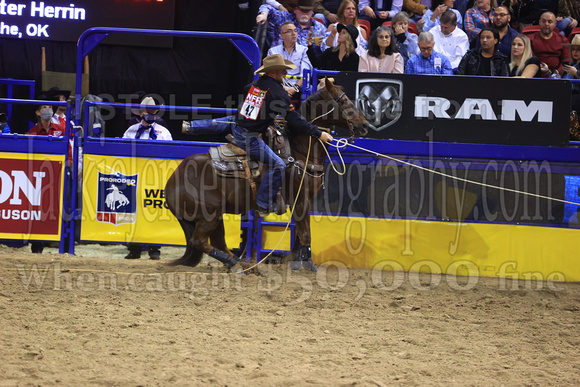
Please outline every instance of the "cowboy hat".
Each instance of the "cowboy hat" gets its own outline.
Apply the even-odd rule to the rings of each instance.
[[[261,72],[267,72],[272,70],[289,69],[295,69],[297,66],[290,61],[284,59],[281,54],[275,54],[264,58],[262,66],[255,71],[255,74]]]
[[[346,25],[346,26],[340,23],[339,22],[337,26],[337,30],[339,33],[344,29],[346,29],[349,34],[350,35],[355,48],[357,47],[357,39],[359,35],[359,32],[357,28],[353,25]]]
[[[69,100],[68,99],[71,93],[71,91],[67,90],[63,90],[58,87],[59,86],[55,86],[50,89],[49,90],[44,92],[44,93],[49,100],[56,100],[56,96],[61,95],[65,96],[65,100]]]
[[[579,46],[580,44],[580,34],[575,34],[570,44],[562,44],[562,46],[567,47],[575,46]]]
[[[313,10],[314,8],[313,0],[298,0],[295,5],[295,7],[297,7],[307,11],[309,10]]]

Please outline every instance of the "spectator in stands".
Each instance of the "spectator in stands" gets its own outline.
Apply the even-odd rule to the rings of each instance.
[[[482,28],[491,26],[491,20],[490,16],[492,15],[496,3],[495,0],[475,0],[475,6],[466,11],[465,22],[465,29],[470,41],[470,45],[475,45],[475,41],[482,29]]]
[[[423,17],[429,9],[425,4],[423,4],[421,0],[403,0],[402,10],[408,14],[410,20],[416,23],[418,30],[422,30],[424,26],[425,20],[424,22]]]
[[[281,24],[280,31],[283,43],[284,44],[272,47],[268,52],[268,56],[275,54],[279,54],[283,56],[283,58],[295,64],[297,68],[288,70],[288,75],[301,77],[304,69],[313,69],[307,55],[307,47],[297,43],[297,28],[290,20]],[[300,92],[303,84],[303,79],[294,79],[286,80],[284,88],[292,100],[299,101]]]
[[[463,18],[461,14],[458,10],[452,8],[455,0],[433,0],[431,4],[431,8],[427,11],[423,17],[424,22],[423,31],[432,31],[430,30],[440,24],[440,16],[444,13],[449,10],[456,14],[457,25],[463,30]]]
[[[552,12],[556,17],[556,27],[562,35],[567,35],[571,30],[577,26],[577,20],[571,17],[570,10],[568,6],[567,2],[560,0],[549,0],[545,1],[538,1],[542,10]]]
[[[369,21],[371,26],[371,31],[382,25],[386,21],[391,19],[402,10],[403,0],[360,0],[359,5],[359,9],[360,19]]]
[[[9,127],[6,113],[0,113],[0,133],[5,134],[7,134],[11,133],[10,127]]]
[[[336,23],[340,21],[338,16],[339,12],[339,8],[342,0],[316,0],[314,3],[314,17],[321,19],[325,22],[325,25]]]
[[[154,122],[166,128],[168,127],[166,121],[158,115],[159,110],[155,108],[148,108],[148,106],[158,105],[154,99],[154,98],[150,96],[146,96],[141,100],[139,109],[132,109],[133,116],[129,120],[128,126],[132,126],[140,123],[144,114],[148,114],[152,117],[150,118],[155,120]]]
[[[499,33],[495,29],[488,27],[484,27],[480,32],[479,37],[481,48],[476,48],[468,51],[462,59],[457,69],[457,74],[464,75],[499,76],[508,76],[508,68],[506,58],[497,50],[497,46],[499,39]]]
[[[409,23],[408,15],[404,12],[399,12],[393,17],[391,25],[395,38],[397,47],[403,58],[405,65],[409,59],[419,53],[419,48],[417,43],[418,39],[417,35],[408,31]]]
[[[358,36],[358,29],[352,25],[344,25],[339,23],[337,28],[338,32],[338,45],[332,48],[328,48],[318,57],[313,48],[313,38],[308,38],[308,56],[313,66],[322,70],[343,71],[358,71],[359,55],[355,52],[357,45],[356,40]]]
[[[369,48],[367,52],[363,53],[360,58],[358,72],[396,73],[404,73],[404,61],[396,46],[393,32],[390,28],[381,26],[373,32],[369,41]]]
[[[512,42],[511,61],[509,65],[509,77],[522,77],[526,78],[541,77],[540,65],[540,61],[537,57],[533,56],[530,39],[526,35],[520,34],[515,37]]]
[[[530,37],[533,52],[541,61],[541,68],[543,77],[559,77],[562,73],[562,62],[569,62],[568,49],[563,45],[568,43],[565,37],[557,33],[553,32],[556,25],[556,16],[551,12],[545,12],[541,15],[539,23],[540,30]]]
[[[434,50],[446,56],[450,62],[453,69],[457,68],[462,58],[469,49],[469,44],[467,34],[459,28],[457,28],[457,16],[454,10],[449,9],[440,16],[441,24],[431,29],[431,33],[433,34],[435,43]]]
[[[326,28],[324,24],[312,19],[313,9],[313,0],[298,0],[293,13],[290,13],[277,10],[266,4],[260,5],[259,13],[256,19],[256,23],[263,23],[268,20],[270,22],[268,27],[269,41],[269,47],[283,44],[280,35],[280,27],[284,22],[289,20],[293,22],[297,28],[298,32],[298,39],[297,41],[300,45],[307,46],[307,39],[309,36],[321,38],[325,36]]]
[[[564,74],[562,78],[567,79],[580,79],[580,35],[575,35],[570,45],[570,64],[564,64],[563,67]],[[571,110],[580,111],[580,83],[572,83]]]
[[[130,126],[124,133],[123,138],[136,139],[162,140],[171,141],[172,137],[169,130],[155,121],[155,115],[148,113],[147,109],[143,107],[141,115],[141,122]],[[124,259],[139,259],[140,257],[143,246],[139,244],[129,244],[128,247],[129,253]],[[160,260],[160,246],[148,245],[148,253],[151,260]]]
[[[522,32],[523,28],[538,23],[541,13],[542,13],[536,0],[500,0],[499,3],[507,8],[511,16],[511,21],[510,23],[513,28],[519,32]]]
[[[71,92],[67,90],[61,90],[58,86],[54,86],[45,93],[45,94],[49,100],[57,101],[62,102],[66,102],[69,97]],[[66,106],[58,106],[52,118],[52,122],[62,125],[63,127],[66,126]]]
[[[326,48],[338,46],[337,26],[339,23],[345,25],[352,25],[356,27],[359,33],[356,41],[357,45],[356,51],[359,56],[366,51],[367,43],[367,38],[365,30],[361,28],[358,22],[357,11],[357,5],[355,0],[343,0],[338,10],[338,18],[339,22],[329,26],[326,34],[326,38],[323,42],[321,48],[324,52]]]
[[[266,0],[265,3],[270,6],[277,10],[285,12],[289,12],[293,12],[293,6],[291,11],[290,11],[288,7],[287,7],[283,4],[275,0]],[[288,1],[285,3],[289,3]]]
[[[422,32],[418,38],[418,45],[421,52],[412,57],[407,63],[405,69],[405,74],[427,74],[452,75],[453,71],[449,59],[445,56],[433,50],[435,44],[433,36],[430,32]]]
[[[498,6],[494,11],[492,18],[493,27],[495,27],[499,33],[500,39],[497,48],[501,54],[509,58],[511,54],[512,44],[512,40],[519,34],[516,30],[510,27],[509,23],[511,19],[508,9],[504,6]],[[476,49],[480,47],[480,43],[478,38],[476,45]]]

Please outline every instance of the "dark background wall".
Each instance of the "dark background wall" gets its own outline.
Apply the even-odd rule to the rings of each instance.
[[[212,39],[196,39],[174,38],[172,48],[140,47],[109,45],[100,45],[89,56],[91,94],[110,96],[117,102],[126,102],[127,95],[140,91],[158,95],[165,104],[191,106],[193,100],[202,98],[199,103],[223,108],[227,97],[236,97],[242,88],[251,78],[250,67],[247,62],[228,41]],[[41,47],[46,47],[47,69],[54,71],[75,72],[76,60],[76,44],[71,43],[0,38],[0,77],[36,80],[38,95],[41,91]],[[227,0],[176,0],[175,30],[234,32],[250,34],[259,1],[250,2],[250,9],[245,10],[240,8],[237,1]],[[126,128],[127,113],[118,111],[107,121],[107,136],[121,136]],[[30,117],[29,109],[19,108],[14,113],[13,132],[24,133],[27,129],[26,119]],[[176,139],[183,139],[180,130],[182,116],[177,116],[164,113],[164,117],[169,123],[169,128]],[[20,92],[16,97],[27,98],[26,93]],[[142,28],[147,28],[147,20],[143,20]],[[4,94],[4,89],[0,87],[0,95]]]

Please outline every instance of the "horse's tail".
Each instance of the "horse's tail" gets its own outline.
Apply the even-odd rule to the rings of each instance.
[[[195,223],[192,221],[187,221],[180,219],[178,219],[184,231],[186,239],[187,246],[184,255],[180,258],[167,263],[171,266],[184,265],[193,267],[198,265],[201,261],[203,257],[203,252],[193,246],[191,238],[195,229]]]

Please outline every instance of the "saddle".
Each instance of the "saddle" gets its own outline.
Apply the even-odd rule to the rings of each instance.
[[[260,162],[248,158],[246,151],[235,144],[232,135],[228,134],[226,137],[230,143],[210,148],[210,153],[214,170],[218,176],[229,178],[234,178],[255,179],[260,177],[262,166]],[[286,121],[278,118],[273,126],[269,126],[265,135],[265,142],[287,165],[295,161],[291,154],[291,149],[285,129]]]
[[[212,165],[217,176],[228,178],[242,178],[249,181],[253,196],[255,201],[257,196],[257,189],[255,180],[260,178],[263,167],[262,163],[249,159],[246,151],[235,144],[232,134],[228,134],[226,137],[230,143],[210,148],[210,154],[212,161]],[[294,158],[291,155],[290,145],[285,130],[286,121],[281,119],[276,119],[274,126],[269,126],[264,137],[266,143],[287,165],[294,162]],[[276,195],[277,208],[278,208],[277,214],[281,215],[285,213],[288,206],[285,202],[280,191]]]

